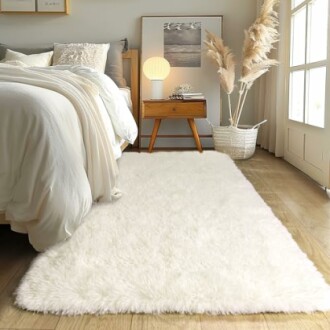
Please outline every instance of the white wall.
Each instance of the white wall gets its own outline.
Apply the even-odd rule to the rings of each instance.
[[[79,41],[90,42],[100,42],[116,40],[127,36],[131,48],[140,48],[141,36],[141,16],[154,15],[224,15],[223,37],[228,46],[232,48],[238,59],[240,55],[244,36],[243,31],[255,20],[257,0],[168,0],[164,1],[158,0],[71,0],[71,15],[43,14],[36,15],[30,14],[0,14],[0,42],[15,45],[31,45],[48,44],[54,42],[75,42]],[[254,105],[253,89],[248,97],[241,123],[254,123],[253,111]],[[227,118],[226,105],[224,101],[224,122]]]

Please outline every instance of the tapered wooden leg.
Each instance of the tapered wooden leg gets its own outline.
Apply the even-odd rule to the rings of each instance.
[[[202,153],[202,147],[198,133],[197,128],[195,122],[193,118],[189,118],[187,119],[192,132],[195,140],[196,146],[200,153],[201,151]]]
[[[148,151],[151,153],[153,149],[157,135],[161,121],[161,119],[155,119],[154,125],[151,138],[150,141]]]

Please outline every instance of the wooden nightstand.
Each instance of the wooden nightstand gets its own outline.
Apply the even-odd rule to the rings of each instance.
[[[207,111],[206,104],[206,100],[203,99],[199,100],[174,100],[166,99],[164,100],[143,100],[142,105],[142,118],[151,119],[155,119],[154,125],[149,145],[148,151],[152,152],[156,139],[159,127],[162,119],[187,119],[195,140],[196,146],[199,151],[202,152],[202,148],[196,125],[194,119],[197,118],[206,118]]]

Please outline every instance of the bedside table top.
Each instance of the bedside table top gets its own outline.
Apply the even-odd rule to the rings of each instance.
[[[195,102],[199,102],[206,103],[206,99],[145,99],[144,98],[143,103],[184,103]]]

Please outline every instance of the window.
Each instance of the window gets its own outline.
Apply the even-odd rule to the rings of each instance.
[[[290,64],[289,116],[289,119],[311,125],[323,128],[325,123],[325,110],[326,84],[328,49],[327,41],[328,19],[328,10],[329,0],[291,0],[291,41]]]

